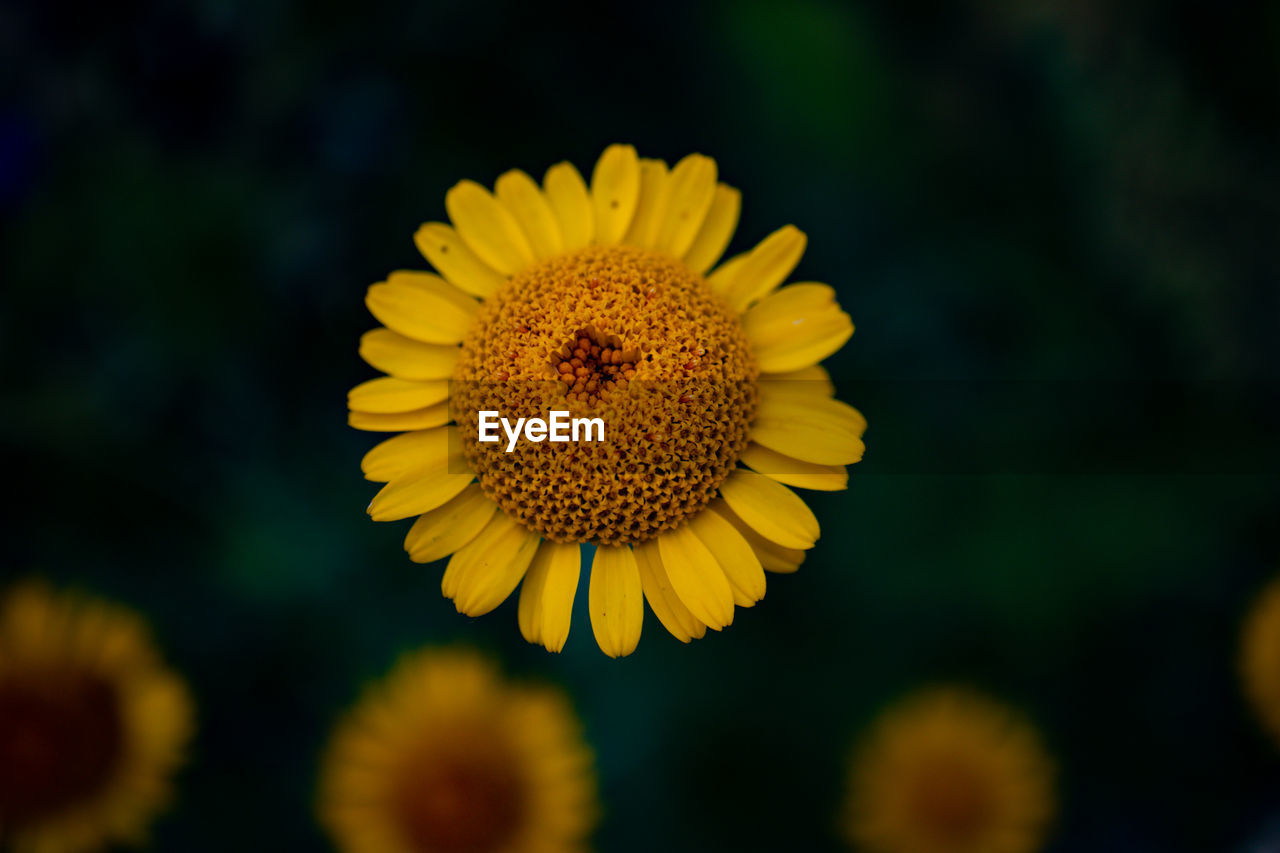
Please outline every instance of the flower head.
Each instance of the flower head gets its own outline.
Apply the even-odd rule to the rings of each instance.
[[[833,396],[833,385],[818,363],[844,345],[854,328],[827,285],[806,283],[781,287],[804,252],[805,236],[790,225],[714,269],[737,224],[740,194],[718,181],[715,161],[695,153],[673,166],[638,158],[632,147],[615,145],[603,152],[588,186],[567,162],[551,167],[541,187],[520,170],[501,175],[493,192],[466,180],[445,196],[452,224],[428,223],[417,231],[417,246],[438,273],[398,271],[369,289],[366,305],[383,325],[361,339],[362,357],[389,375],[363,383],[349,393],[350,424],[360,429],[402,433],[375,446],[362,462],[367,479],[387,483],[368,507],[374,520],[416,519],[404,543],[412,560],[426,562],[451,556],[441,587],[460,612],[475,616],[493,610],[521,584],[519,623],[526,638],[557,652],[563,647],[581,569],[579,544],[596,544],[589,595],[592,626],[601,648],[613,657],[630,653],[639,641],[645,599],[668,631],[684,642],[732,623],[735,606],[750,607],[765,593],[765,571],[793,572],[820,535],[817,519],[790,487],[843,490],[847,465],[860,460],[865,419]],[[555,410],[604,423],[603,442],[481,442],[480,412],[493,411],[511,419],[542,417]]]
[[[73,853],[141,839],[151,819],[168,799],[171,780],[192,730],[192,706],[185,685],[163,666],[139,617],[112,604],[54,591],[34,581],[11,589],[0,608],[0,838],[18,853]]]
[[[551,689],[514,686],[503,681],[493,667],[474,652],[427,650],[405,657],[385,680],[373,686],[335,730],[323,763],[320,799],[321,818],[340,850],[350,853],[510,853],[573,851],[579,849],[595,823],[597,813],[591,755],[582,740],[578,723],[562,694]]]
[[[1280,744],[1280,578],[1264,588],[1246,616],[1241,633],[1240,670],[1244,692],[1261,724],[1272,739]]]
[[[851,843],[869,853],[1029,853],[1040,848],[1053,807],[1051,764],[1034,729],[1014,712],[980,695],[963,689],[937,688],[919,693],[890,708],[873,726],[853,761],[845,829]]]

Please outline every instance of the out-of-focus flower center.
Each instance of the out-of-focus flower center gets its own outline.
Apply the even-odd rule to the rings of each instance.
[[[980,773],[967,762],[956,756],[938,755],[924,763],[919,769],[914,781],[911,804],[916,822],[939,841],[953,843],[963,843],[973,839],[989,824],[993,805],[986,781]]]
[[[514,760],[494,742],[472,737],[452,738],[446,743],[434,743],[411,755],[397,781],[393,808],[406,839],[413,848],[428,853],[485,853],[505,848],[519,830],[527,816],[527,799],[525,789],[516,773]]]
[[[465,455],[487,493],[515,520],[555,541],[618,544],[643,541],[677,525],[707,505],[745,448],[756,405],[758,371],[737,317],[700,276],[670,257],[631,246],[590,247],[549,260],[516,276],[485,303],[463,347],[450,400]],[[478,411],[496,411],[514,425],[517,418],[546,418],[553,409],[604,421],[604,442],[520,442],[508,453],[508,441],[478,443]]]
[[[115,769],[124,746],[124,734],[116,690],[104,680],[89,673],[35,670],[0,672],[0,826],[24,826],[95,794],[108,780]]]

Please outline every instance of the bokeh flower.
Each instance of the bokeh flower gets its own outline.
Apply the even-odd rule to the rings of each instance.
[[[889,708],[873,725],[855,754],[850,773],[850,790],[844,821],[845,835],[857,849],[871,853],[1030,853],[1041,847],[1054,807],[1051,763],[1036,731],[1015,712],[977,693],[961,688],[942,687],[922,691]]]
[[[360,354],[386,376],[360,384],[349,394],[350,425],[364,430],[402,433],[376,446],[362,461],[366,478],[386,484],[368,508],[375,521],[417,518],[404,542],[411,559],[424,563],[452,555],[441,586],[460,612],[477,617],[497,607],[522,583],[518,621],[525,638],[558,652],[565,644],[581,568],[580,543],[597,545],[588,588],[592,627],[600,647],[612,657],[629,654],[639,641],[645,600],[670,633],[685,642],[731,624],[735,606],[750,607],[765,594],[765,571],[794,572],[819,537],[818,519],[788,486],[831,491],[847,487],[846,466],[862,458],[865,419],[833,396],[833,385],[819,362],[845,344],[854,327],[826,284],[802,283],[781,287],[805,251],[805,234],[787,225],[750,250],[716,266],[737,225],[741,194],[718,181],[715,161],[694,153],[674,165],[638,158],[632,146],[614,145],[596,163],[590,188],[568,162],[550,168],[541,186],[518,169],[500,176],[494,192],[463,180],[445,196],[452,225],[428,222],[416,234],[417,246],[439,274],[400,271],[369,289],[366,304],[383,326],[364,335]],[[497,411],[504,417],[544,417],[552,408],[606,421],[606,441],[596,444],[526,443],[514,449],[478,441],[478,412]]]
[[[563,694],[551,688],[514,685],[503,680],[493,665],[472,651],[426,649],[406,656],[383,681],[373,685],[336,728],[323,761],[320,788],[320,817],[339,849],[347,853],[551,853],[579,850],[596,823],[598,812],[592,756],[582,738],[580,726]]]
[[[193,729],[193,708],[185,684],[163,665],[143,622],[137,615],[116,605],[70,593],[56,593],[42,583],[30,581],[11,588],[0,607],[0,846],[16,853],[74,853],[141,841],[152,818],[169,801],[172,779]]]
[[[1240,656],[1240,673],[1244,692],[1257,718],[1267,733],[1276,743],[1280,745],[1280,578],[1269,583],[1257,597],[1245,618],[1241,633]]]

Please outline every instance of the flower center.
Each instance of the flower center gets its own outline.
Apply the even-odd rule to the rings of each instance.
[[[448,743],[435,743],[422,749],[406,764],[398,783],[393,808],[407,840],[413,848],[428,853],[488,853],[503,848],[516,834],[526,817],[524,789],[510,759],[490,740],[467,737],[451,738]]]
[[[462,449],[486,493],[517,521],[554,541],[623,544],[643,541],[679,524],[706,506],[745,448],[756,404],[757,368],[737,317],[702,278],[673,258],[631,246],[592,247],[553,258],[515,276],[482,306],[455,371],[451,405],[462,439]],[[478,442],[478,412],[495,411],[514,424],[517,418],[545,418],[554,410],[604,421],[604,441],[520,442],[508,453],[508,441]]]
[[[90,673],[19,670],[0,674],[0,826],[20,826],[34,822],[93,795],[106,783],[117,765],[124,747],[124,735],[116,691],[108,682]]]
[[[922,827],[926,828],[936,839],[952,843],[961,843],[974,839],[989,822],[992,806],[984,779],[969,763],[957,757],[937,756],[921,768],[915,782],[912,801],[913,811]]]

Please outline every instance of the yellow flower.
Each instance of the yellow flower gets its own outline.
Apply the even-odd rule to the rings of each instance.
[[[1240,670],[1245,695],[1252,705],[1256,715],[1269,736],[1280,744],[1280,578],[1263,588],[1244,621],[1241,637]]]
[[[4,849],[21,853],[72,853],[141,840],[150,821],[169,799],[170,783],[192,731],[192,704],[184,684],[162,664],[142,621],[134,613],[107,603],[66,593],[56,594],[42,584],[30,581],[11,590],[0,608],[0,840]]]
[[[355,708],[337,725],[323,762],[320,786],[320,818],[343,853],[555,853],[580,850],[597,819],[592,757],[581,736],[580,727],[564,696],[554,689],[517,686],[503,681],[496,670],[476,653],[453,650],[423,650],[403,658],[385,680],[370,687]]]
[[[842,347],[854,330],[826,284],[802,283],[781,287],[804,252],[806,236],[790,225],[714,269],[737,225],[740,194],[718,181],[715,161],[694,153],[673,166],[638,158],[632,146],[614,145],[597,162],[589,188],[568,162],[549,168],[541,187],[518,169],[500,176],[494,192],[463,180],[445,195],[452,226],[428,222],[415,235],[418,248],[439,274],[399,271],[369,289],[366,305],[383,326],[362,337],[361,355],[386,374],[349,392],[350,425],[364,430],[402,433],[375,446],[361,463],[367,479],[386,483],[368,508],[375,521],[417,518],[404,541],[411,560],[427,562],[451,556],[441,587],[460,612],[476,617],[497,607],[522,583],[518,620],[525,639],[559,652],[567,638],[584,542],[596,545],[588,595],[592,626],[601,649],[615,658],[637,647],[646,599],[663,625],[683,643],[731,624],[736,606],[750,607],[765,594],[765,571],[794,572],[819,536],[818,520],[789,486],[823,490],[846,488],[846,466],[862,458],[865,419],[837,399],[821,360]],[[480,443],[479,412],[496,411],[503,418],[544,417],[554,409],[604,421],[604,442]]]
[[[871,853],[1030,853],[1041,846],[1054,806],[1051,763],[1034,729],[1013,711],[967,689],[935,688],[911,696],[882,714],[853,758],[844,833],[857,848]]]

